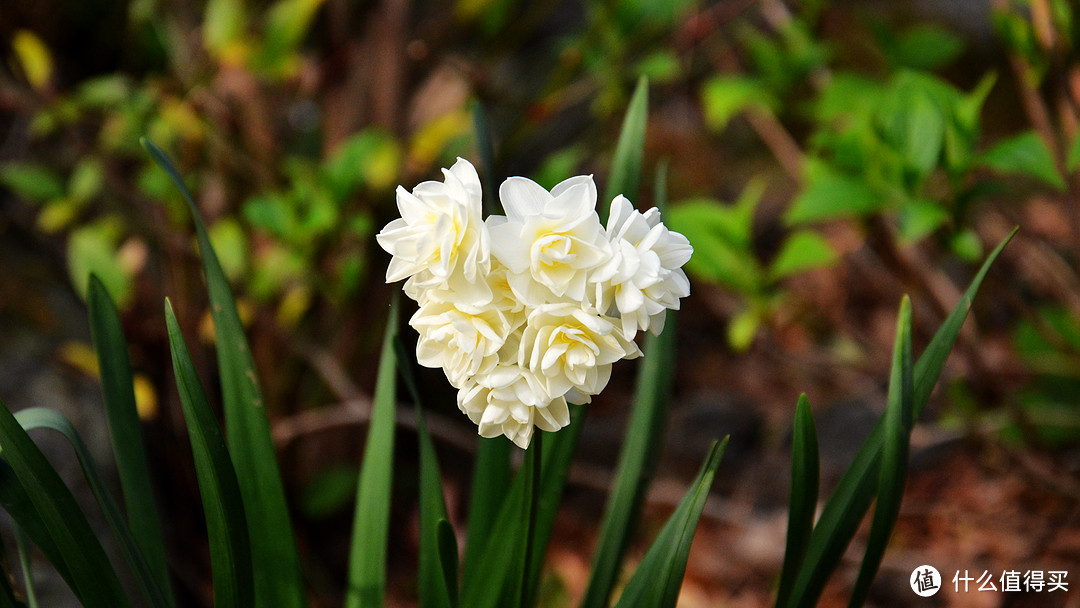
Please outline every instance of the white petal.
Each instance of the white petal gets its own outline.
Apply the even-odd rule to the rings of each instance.
[[[613,237],[617,232],[624,222],[626,222],[633,210],[631,203],[624,196],[620,194],[611,201],[607,227],[607,233]]]
[[[540,185],[524,177],[510,177],[504,181],[500,187],[499,194],[500,200],[510,222],[524,223],[529,216],[541,215],[543,211],[552,198],[550,193]]]
[[[488,226],[492,253],[497,259],[513,273],[521,273],[528,270],[530,262],[528,243],[523,243],[521,237],[521,225],[513,222],[505,222],[501,223],[493,223]]]
[[[482,195],[481,183],[476,170],[470,162],[462,158],[458,157],[456,162],[449,170],[458,179],[465,189],[478,203],[481,199]]]
[[[591,214],[595,214],[596,198],[596,187],[591,176],[577,176],[566,180],[557,185],[551,192],[553,199],[548,209],[545,209],[545,214],[552,217],[573,218],[583,218]]]

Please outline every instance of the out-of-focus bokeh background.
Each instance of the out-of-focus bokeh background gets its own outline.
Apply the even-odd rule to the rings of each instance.
[[[647,541],[682,494],[711,438],[731,434],[731,443],[694,546],[680,606],[768,606],[783,553],[791,421],[797,395],[808,392],[819,423],[825,487],[834,483],[883,409],[896,311],[902,293],[914,299],[916,354],[955,303],[986,253],[1017,224],[1021,231],[991,273],[912,442],[911,473],[900,519],[870,605],[1080,606],[1080,161],[1080,9],[1070,0],[880,0],[564,1],[478,0],[2,0],[0,12],[0,396],[14,408],[46,404],[76,420],[105,464],[111,460],[82,297],[90,271],[97,272],[120,303],[183,606],[209,605],[209,569],[198,493],[168,357],[161,301],[170,296],[183,326],[203,339],[193,354],[205,379],[213,377],[212,329],[190,219],[173,187],[138,144],[144,134],[174,155],[195,194],[245,317],[285,476],[315,607],[340,603],[356,474],[379,340],[390,295],[374,233],[396,215],[393,188],[435,177],[459,155],[482,167],[489,192],[507,175],[527,175],[548,187],[573,174],[592,173],[603,188],[626,104],[639,76],[648,76],[650,102],[641,193],[628,193],[641,208],[654,204],[655,167],[668,164],[666,222],[692,239],[692,293],[679,317],[678,367],[668,435],[640,538]],[[613,463],[618,453],[636,365],[624,361],[589,415],[554,539],[544,596],[555,606],[581,593]],[[1069,594],[943,593],[928,601],[906,587],[911,570],[924,563],[936,565],[950,586],[953,571],[1071,570]],[[400,430],[391,548],[390,605],[415,606],[415,438],[406,418]],[[446,473],[452,516],[461,521],[476,430],[457,410],[439,373],[422,377],[434,398],[431,425]],[[822,604],[842,606],[858,561],[841,568]],[[55,444],[52,461],[78,479],[74,458]],[[476,115],[494,149],[485,163]],[[65,605],[61,582],[48,605]]]

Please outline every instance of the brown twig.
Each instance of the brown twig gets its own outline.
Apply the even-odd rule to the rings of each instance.
[[[319,376],[323,381],[334,393],[337,398],[344,401],[359,402],[366,399],[358,385],[353,381],[337,358],[326,348],[317,346],[295,335],[280,336],[293,352],[301,356]]]
[[[771,113],[759,110],[751,110],[745,113],[745,117],[753,129],[759,136],[782,167],[800,186],[803,182],[803,168],[805,160],[805,156],[795,139]]]
[[[336,404],[307,410],[279,420],[272,425],[272,434],[275,445],[280,451],[301,437],[344,426],[362,425],[370,422],[372,402],[366,396]],[[464,452],[472,452],[475,448],[475,437],[441,414],[430,412],[424,412],[428,428],[432,436]],[[407,404],[397,404],[396,424],[401,427],[413,430],[417,429],[417,414],[415,409]]]

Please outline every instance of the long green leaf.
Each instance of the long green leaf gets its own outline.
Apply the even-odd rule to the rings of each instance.
[[[20,563],[26,592],[27,601],[29,608],[37,608],[36,592],[33,585],[29,540],[18,525],[14,522],[13,526],[16,545],[16,549]],[[3,572],[0,576],[0,608],[28,608],[17,599],[13,585],[14,579],[13,573]],[[5,556],[9,555],[4,543],[0,540],[0,554]]]
[[[349,563],[348,585],[346,592],[346,608],[380,608],[383,604],[385,589],[387,544],[393,471],[397,368],[394,346],[398,323],[398,307],[395,301],[391,306],[380,357],[370,422],[357,489],[357,496]]]
[[[537,519],[537,503],[540,493],[543,436],[543,432],[535,432],[526,451],[521,473],[524,478],[525,491],[521,505],[522,509],[520,516],[524,525],[522,529],[525,542],[519,542],[515,556],[512,577],[513,582],[508,592],[515,608],[526,608],[529,604],[531,581],[530,563]]]
[[[125,503],[128,524],[137,544],[157,581],[157,585],[170,606],[175,606],[167,564],[158,508],[154,496],[143,438],[135,401],[133,382],[126,342],[116,307],[104,285],[95,275],[91,275],[88,293],[88,303],[91,333],[99,364],[103,396],[116,464]]]
[[[495,174],[495,162],[494,143],[491,137],[487,113],[482,101],[475,99],[472,105],[473,123],[480,160],[483,191],[483,202],[485,215],[501,214],[505,213],[497,195],[498,189]]]
[[[420,466],[419,485],[419,504],[420,526],[418,581],[420,603],[423,608],[451,608],[456,606],[457,597],[456,564],[456,541],[453,548],[452,564],[444,561],[451,557],[442,551],[443,538],[442,525],[449,525],[440,473],[434,446],[427,429],[422,410],[417,403],[417,427]],[[402,361],[401,368],[406,367]]]
[[[459,589],[458,582],[459,550],[457,542],[457,536],[450,522],[446,519],[438,521],[436,533],[438,543],[437,547],[443,569],[443,573],[449,593],[451,605],[456,607],[458,605]]]
[[[197,208],[179,173],[162,150],[145,138],[141,141],[152,157],[166,172],[183,195],[191,211],[203,260],[216,336],[227,441],[247,512],[247,521],[255,576],[257,605],[278,608],[302,608],[307,605],[305,589],[279,468],[251,354],[228,283]]]
[[[507,485],[492,490],[505,496],[484,543],[477,552],[478,556],[474,569],[465,571],[462,586],[461,605],[471,608],[499,608],[520,601],[519,578],[514,568],[521,556],[518,550],[526,544],[525,536],[528,522],[522,519],[532,480],[523,470]],[[579,405],[570,405],[570,425],[544,437],[544,453],[541,464],[539,494],[531,540],[527,541],[530,547],[528,562],[528,582],[525,586],[526,603],[531,603],[536,593],[538,575],[548,544],[572,457],[584,420],[584,408]]]
[[[16,479],[0,480],[5,508],[15,499],[23,503],[8,512],[36,539],[44,539],[39,545],[65,578],[83,605],[88,608],[119,608],[130,606],[116,574],[85,516],[72,495],[48,460],[27,434],[4,403],[0,400],[0,448]],[[39,521],[34,523],[27,515]]]
[[[638,193],[642,168],[648,111],[648,80],[643,75],[639,80],[629,103],[615,151],[604,197],[598,204],[598,213],[602,222],[606,224],[610,203],[615,196],[622,194],[632,201]]]
[[[911,333],[911,302],[905,295],[901,304],[896,336],[886,412],[884,416],[884,437],[876,503],[871,527],[858,577],[850,595],[849,608],[856,608],[862,605],[868,596],[871,584],[880,564],[899,513],[906,477],[910,433],[913,425],[912,414],[913,379]]]
[[[524,475],[518,474],[508,488],[502,490],[506,495],[481,551],[474,570],[469,570],[467,563],[462,584],[460,604],[472,608],[500,608],[518,600],[509,589],[519,546],[525,541],[522,530],[525,526],[521,519],[526,491]]]
[[[24,581],[27,608],[38,608],[37,594],[33,579],[33,574],[32,559],[30,553],[30,540],[22,527],[16,523],[13,524],[17,550]]]
[[[571,424],[545,437],[535,523],[533,529],[528,575],[529,584],[527,605],[534,605],[540,579],[540,574],[569,472],[574,452],[584,424],[585,414],[585,406],[571,404],[570,408]]]
[[[66,566],[61,550],[56,544],[53,537],[33,505],[29,495],[6,460],[0,458],[0,504],[19,530],[19,539],[24,539],[36,545],[71,588],[75,588],[70,570]]]
[[[664,330],[659,337],[650,334],[646,335],[644,347],[645,354],[638,377],[626,438],[621,452],[614,483],[606,508],[603,526],[594,556],[591,576],[581,604],[582,608],[604,608],[609,605],[609,597],[618,578],[620,566],[649,484],[655,471],[672,382],[676,329],[675,325],[676,313],[668,311]]]
[[[154,608],[166,608],[172,605],[158,581],[155,573],[146,559],[131,530],[126,523],[119,507],[108,488],[98,467],[78,432],[68,419],[58,412],[43,408],[27,408],[15,414],[16,419],[27,432],[37,429],[50,429],[63,435],[75,451],[89,486],[104,514],[107,522],[117,539],[121,552],[134,573],[136,581],[148,605]]]
[[[812,530],[819,489],[819,458],[817,436],[811,409],[807,395],[801,394],[797,403],[793,433],[791,472],[791,491],[789,505],[789,516],[786,545],[779,586],[777,608],[783,608],[805,554]]]
[[[808,608],[814,606],[830,575],[835,569],[875,496],[885,432],[883,422],[879,421],[858,451],[852,463],[844,474],[824,507],[812,533],[806,555],[789,598],[789,605]],[[1015,228],[990,254],[957,305],[942,324],[914,367],[913,378],[912,418],[916,420],[929,398],[976,294],[991,266],[1015,233]]]
[[[726,437],[722,442],[714,442],[711,446],[702,468],[693,484],[648,550],[620,596],[614,608],[675,608],[694,534],[728,441]]]
[[[494,525],[507,495],[507,490],[511,485],[512,474],[510,456],[514,447],[510,440],[503,436],[492,438],[478,438],[470,495],[468,515],[468,534],[464,557],[463,570],[466,581],[480,571],[480,564],[483,560],[490,532]]]
[[[426,608],[451,608],[458,604],[458,551],[456,535],[448,519],[444,493],[434,444],[428,431],[423,413],[423,405],[413,367],[413,362],[401,339],[398,335],[394,341],[394,349],[399,371],[417,409],[417,431],[419,447],[420,472],[419,489],[420,517],[420,538],[418,584],[421,607]]]
[[[166,299],[165,312],[176,383],[188,429],[205,515],[209,539],[215,608],[249,608],[256,605],[251,551],[248,537],[246,515],[238,481],[226,443],[197,374],[170,303]],[[277,531],[266,529],[263,534],[272,535]]]

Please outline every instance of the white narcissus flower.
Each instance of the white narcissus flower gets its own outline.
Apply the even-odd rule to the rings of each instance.
[[[595,212],[596,188],[591,176],[578,176],[561,182],[549,192],[533,181],[520,177],[509,177],[500,188],[500,198],[507,215],[487,218],[492,241],[492,253],[508,270],[508,280],[516,295],[528,306],[536,306],[552,299],[580,303],[591,297],[586,288],[590,273],[607,262],[611,257],[610,247]]]
[[[681,267],[690,259],[693,250],[688,240],[682,234],[670,231],[660,220],[659,210],[654,207],[643,213],[637,211],[625,197],[619,195],[611,203],[607,232],[612,245],[613,255],[607,265],[596,274],[597,306],[603,313],[615,309],[621,319],[623,335],[631,340],[638,330],[649,330],[658,335],[663,328],[666,309],[679,309],[679,299],[689,295],[689,282]]]
[[[503,313],[494,308],[472,312],[463,311],[452,302],[430,300],[422,303],[419,309],[408,322],[420,334],[417,346],[417,362],[424,366],[443,369],[452,386],[461,387],[472,376],[490,371],[499,363],[498,355],[513,328]]]
[[[642,355],[633,340],[640,328],[660,333],[666,309],[679,307],[679,298],[689,295],[689,284],[681,268],[693,253],[688,240],[664,227],[655,208],[639,214],[622,195],[613,200],[606,231],[595,212],[596,188],[591,176],[571,177],[548,191],[528,179],[516,177],[504,181],[499,193],[507,215],[481,218],[481,184],[473,166],[460,158],[444,175],[444,182],[426,181],[409,193],[399,186],[396,198],[402,217],[389,223],[377,236],[379,244],[393,256],[387,271],[387,282],[405,279],[404,292],[420,305],[408,323],[418,331],[417,361],[426,367],[441,368],[458,393],[458,404],[484,437],[504,436],[526,449],[536,429],[553,432],[570,424],[568,402],[587,403],[607,385],[614,361]]]
[[[458,407],[477,425],[479,435],[489,438],[504,435],[524,450],[529,444],[535,428],[550,432],[554,432],[568,425],[570,420],[567,402],[563,397],[551,398],[538,378],[528,370],[515,365],[501,365],[458,390]]]
[[[597,395],[606,385],[610,377],[611,364],[621,359],[639,357],[641,353],[636,344],[617,331],[612,320],[586,310],[579,304],[558,303],[541,305],[530,313],[522,334],[519,350],[519,362],[545,382],[551,395],[564,395],[572,389],[585,395]]]
[[[460,159],[449,169],[444,169],[444,182],[428,181],[418,184],[411,193],[399,186],[397,190],[397,204],[401,217],[390,222],[376,237],[381,247],[393,256],[387,270],[387,283],[410,278],[410,289],[416,290],[448,284],[451,288],[467,290],[488,271],[490,251],[481,209],[481,185],[475,168],[466,160]]]

